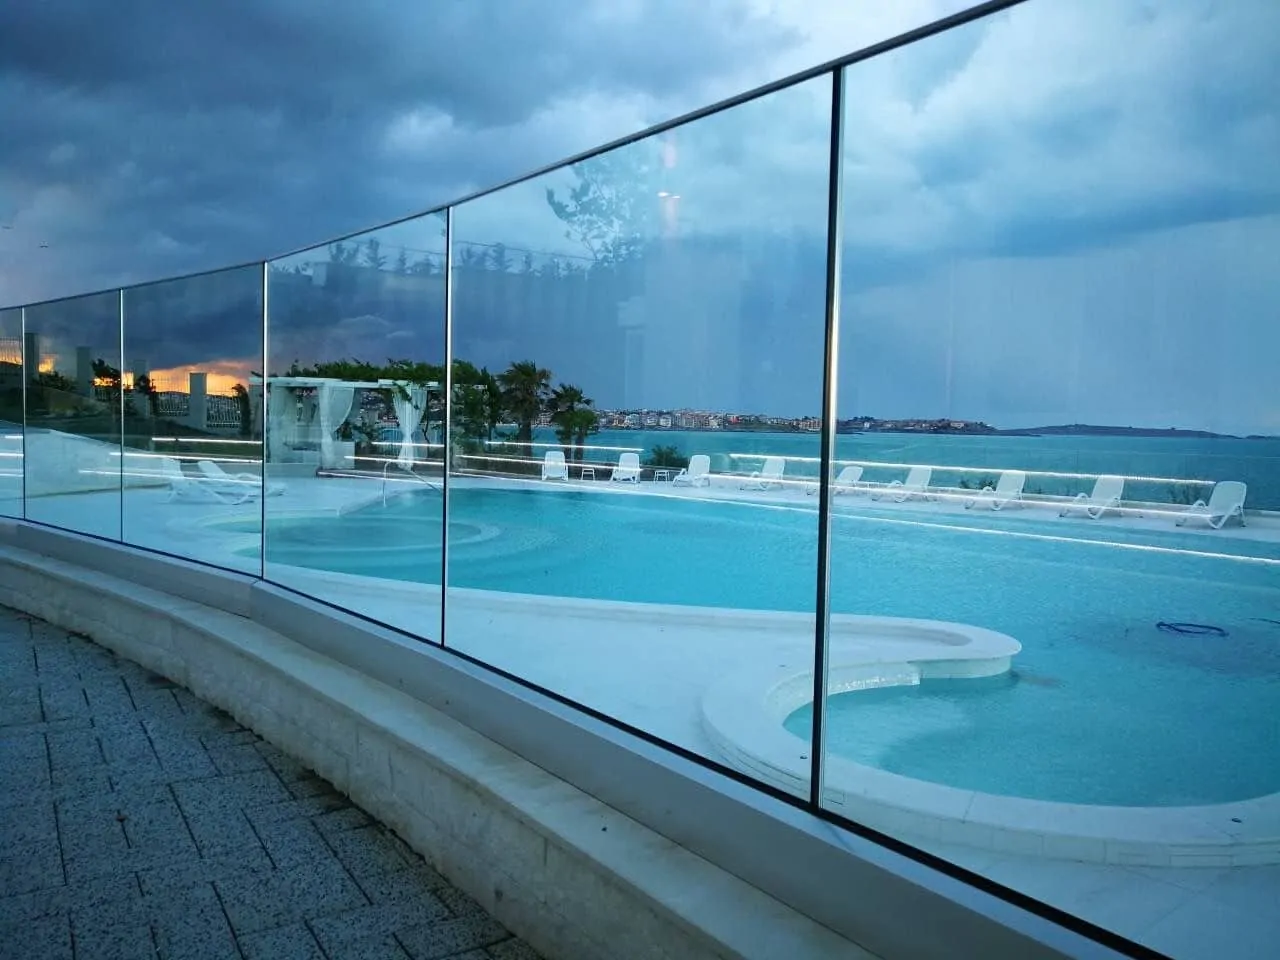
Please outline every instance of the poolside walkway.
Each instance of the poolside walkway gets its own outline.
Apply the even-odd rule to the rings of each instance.
[[[171,683],[79,637],[0,606],[0,960],[95,960],[241,958],[249,960],[340,960],[374,958],[480,960],[536,960],[537,955],[424,863],[406,845],[323,781],[217,709]]]

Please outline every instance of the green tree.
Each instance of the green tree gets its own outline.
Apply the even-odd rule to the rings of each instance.
[[[384,368],[365,361],[357,360],[353,358],[319,362],[311,366],[303,367],[295,360],[284,375],[290,377],[312,377],[366,382],[380,379]]]
[[[236,383],[232,389],[233,394],[237,403],[240,419],[239,435],[246,438],[252,436],[252,406],[249,394],[244,384]]]
[[[653,447],[645,461],[645,465],[660,468],[671,468],[682,469],[688,466],[689,458],[681,454],[678,448],[673,445],[659,445]]]
[[[488,267],[497,272],[508,272],[511,266],[511,262],[505,245],[499,242],[490,249],[488,256]]]
[[[598,417],[592,400],[585,395],[579,387],[561,383],[550,395],[547,405],[552,423],[556,425],[556,437],[565,446],[571,460],[579,461],[583,459],[583,449],[587,437],[598,432]]]
[[[641,253],[652,214],[656,207],[655,165],[651,163],[647,146],[638,144],[612,151],[572,165],[571,170],[578,181],[562,199],[553,188],[546,188],[546,200],[555,216],[566,225],[565,237],[582,244],[596,263],[613,264],[634,258]]]
[[[513,363],[496,378],[501,390],[503,406],[517,424],[516,442],[524,446],[527,452],[531,446],[533,426],[543,412],[550,393],[551,372],[537,366],[535,362],[526,360]]]
[[[469,362],[461,359],[453,361],[453,427],[466,439],[482,439],[489,435],[487,415],[489,405],[483,373]]]
[[[34,381],[36,386],[69,393],[74,393],[76,389],[74,381],[54,369],[47,372],[39,372]]]
[[[94,381],[91,397],[95,400],[99,399],[97,391],[99,387],[105,387],[108,392],[105,404],[109,415],[114,422],[121,416],[120,388],[122,383],[120,370],[110,365],[106,360],[100,358],[92,361],[91,367]]]
[[[387,262],[387,258],[381,251],[381,244],[377,237],[372,237],[365,243],[364,256],[366,265],[378,270],[384,269]]]
[[[102,358],[92,361],[91,367],[95,381],[105,381],[101,385],[118,387],[120,383],[120,371]]]
[[[158,391],[149,376],[143,374],[135,377],[133,389],[135,393],[145,396],[150,413],[153,418],[160,418]]]
[[[340,264],[354,264],[359,254],[358,246],[353,244],[349,246],[341,241],[337,241],[329,247],[330,262]]]
[[[498,426],[503,420],[505,411],[503,394],[500,382],[486,367],[482,367],[480,371],[481,379],[485,392],[485,421],[487,429],[487,439],[492,441]]]
[[[382,365],[352,358],[320,362],[306,367],[300,366],[295,359],[284,375],[291,377],[312,377],[361,382],[370,382],[384,379],[402,381],[410,385],[424,387],[431,383],[438,383],[443,380],[444,370],[443,365],[405,359],[389,359]]]
[[[399,274],[404,275],[409,273],[409,268],[407,251],[403,248],[401,248],[396,261],[395,272]]]

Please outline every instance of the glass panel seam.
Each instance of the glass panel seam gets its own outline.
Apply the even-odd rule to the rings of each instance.
[[[810,805],[821,807],[825,751],[825,713],[829,668],[828,656],[830,621],[830,540],[831,468],[836,436],[836,407],[839,334],[843,116],[844,67],[837,67],[832,73],[828,190],[822,417],[819,464],[818,517],[815,598],[815,635],[810,763]]]
[[[446,646],[446,637],[448,582],[450,495],[450,479],[452,436],[451,424],[453,412],[453,327],[452,323],[453,303],[453,206],[445,209],[444,318],[444,401],[442,439],[442,508],[440,598],[440,631],[439,642],[442,647]]]

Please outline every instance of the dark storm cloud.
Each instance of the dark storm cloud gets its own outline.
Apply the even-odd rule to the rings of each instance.
[[[797,39],[776,25],[747,16],[745,0],[692,5],[679,0],[649,0],[634,17],[609,0],[530,3],[488,0],[458,3],[195,0],[185,3],[12,0],[0,7],[0,111],[5,135],[0,164],[0,220],[24,227],[26,234],[9,245],[20,276],[5,292],[9,303],[262,257],[444,202],[463,189],[495,182],[595,143],[594,133],[580,142],[562,131],[545,135],[516,129],[543,108],[576,96],[663,98],[673,94],[683,107],[696,106],[713,78]],[[416,159],[384,148],[391,123],[415,110],[449,118],[450,128],[501,144],[503,130],[515,131],[506,150],[466,151],[467,138],[454,138],[455,148]],[[45,256],[31,253],[47,241]]]
[[[466,3],[426,4],[397,0],[354,3],[241,0],[164,4],[149,1],[102,4],[85,12],[83,2],[19,3],[9,14],[0,54],[15,70],[81,90],[130,89],[144,92],[150,102],[169,106],[268,109],[313,122],[348,112],[368,116],[425,100],[440,106],[461,122],[495,126],[520,121],[550,97],[586,88],[607,92],[641,89],[658,94],[682,90],[785,38],[746,17],[739,3],[689,5],[681,0],[651,0],[637,19],[610,12],[615,3],[513,3],[508,0],[472,0]]]

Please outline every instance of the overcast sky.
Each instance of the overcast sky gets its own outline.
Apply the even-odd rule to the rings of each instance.
[[[0,303],[12,304],[270,256],[433,206],[959,9],[959,0],[901,0],[892,4],[842,0],[478,0],[424,3],[412,0],[8,0],[0,5],[0,223],[12,228],[0,232]]]
[[[1280,406],[1272,372],[1280,344],[1280,8],[1271,0],[1033,0],[1010,13],[850,69],[846,100],[844,353],[841,414],[968,417],[1006,425],[1082,421],[1280,433]],[[0,11],[0,303],[16,303],[260,258],[423,209],[955,11],[966,4],[941,0],[583,0],[332,3],[296,0],[192,0],[188,3],[9,0]],[[679,193],[678,234],[708,243],[651,272],[646,340],[624,385],[583,350],[581,368],[555,371],[588,387],[601,402],[755,408],[766,384],[778,413],[817,410],[813,361],[819,355],[827,83],[815,82],[676,132],[664,187]],[[561,173],[460,210],[459,239],[582,254],[545,206],[545,188],[572,182]],[[723,338],[685,343],[685,363],[671,370],[672,331],[750,315],[750,344],[725,354]],[[712,247],[735,250],[735,267],[772,263],[772,300],[753,314],[725,297],[749,288]],[[524,357],[546,340],[535,330],[516,343],[476,330],[474,352],[489,363]],[[439,241],[436,223],[396,233],[403,245],[426,250]],[[723,382],[696,374],[714,361],[733,370]]]

